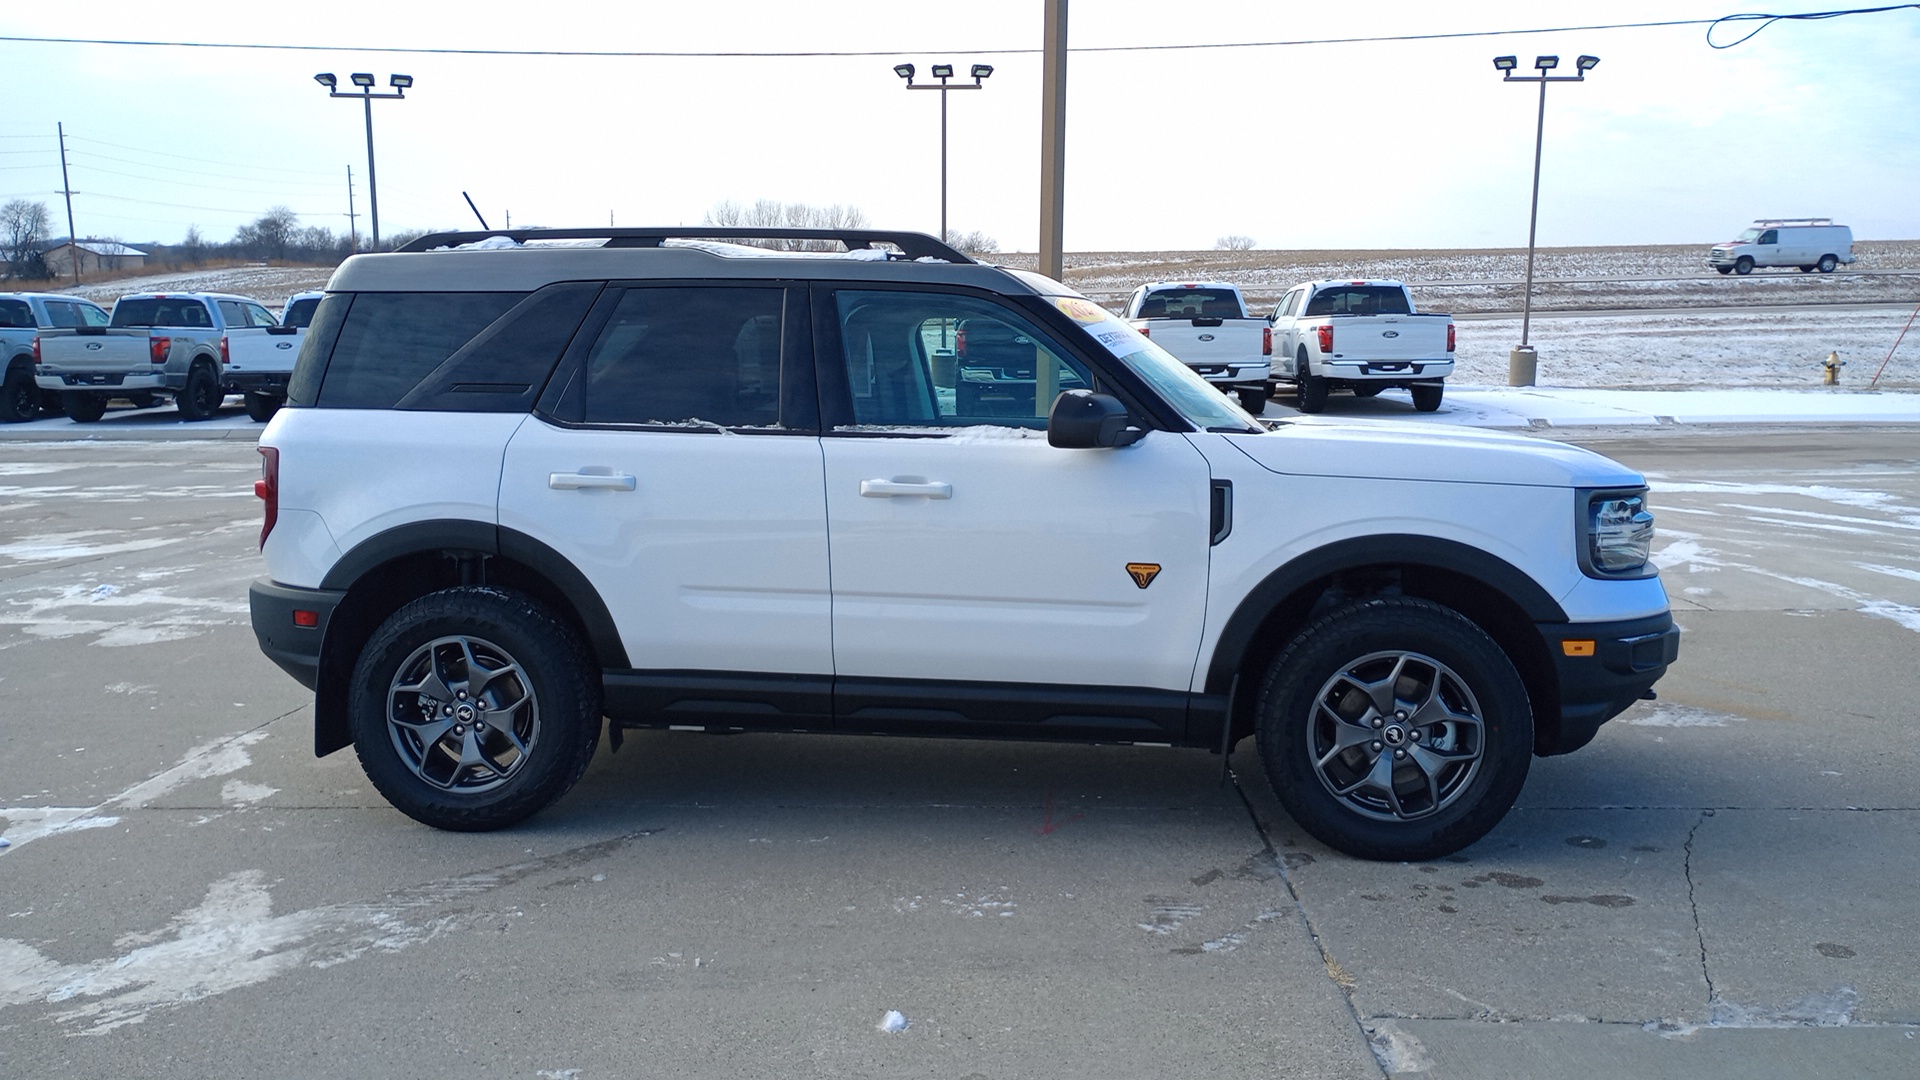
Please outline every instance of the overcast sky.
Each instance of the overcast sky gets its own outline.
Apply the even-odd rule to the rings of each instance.
[[[191,224],[218,240],[278,204],[344,234],[349,167],[366,230],[366,145],[362,105],[326,98],[313,73],[410,73],[417,82],[405,100],[373,104],[382,232],[475,226],[463,190],[495,226],[694,225],[721,200],[851,205],[878,227],[938,230],[940,94],[903,92],[895,62],[995,65],[983,91],[950,94],[950,226],[993,236],[1005,252],[1037,248],[1042,57],[1041,0],[740,0],[427,4],[343,0],[301,5],[201,0],[188,6],[96,0],[82,5],[6,3],[0,35],[330,46],[313,52],[0,42],[0,199],[40,198],[66,233],[55,122],[65,123],[76,232],[132,242],[177,242]],[[1542,246],[1713,242],[1760,216],[1830,216],[1864,239],[1920,238],[1920,9],[1773,24],[1739,47],[1715,51],[1699,25],[1403,41],[1069,54],[1066,237],[1068,251],[1203,249],[1230,233],[1279,249],[1525,246],[1538,87],[1501,84],[1491,57],[1548,53],[1602,57],[1587,82],[1549,87],[1539,232]],[[1513,3],[1073,0],[1070,47],[1207,45],[1713,18],[1750,9],[1733,0],[1566,0]],[[374,53],[369,48],[882,52],[869,56],[571,58]],[[1843,5],[1772,0],[1763,10],[1820,11]]]

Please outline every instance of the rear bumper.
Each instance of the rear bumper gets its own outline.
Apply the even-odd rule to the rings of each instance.
[[[344,591],[307,589],[281,585],[266,579],[257,579],[250,587],[249,595],[252,625],[262,652],[308,689],[317,689],[321,652],[327,627],[335,609],[346,595]]]
[[[1189,367],[1207,381],[1220,386],[1265,386],[1272,379],[1271,364],[1265,360],[1254,362],[1240,362],[1211,364],[1203,363],[1189,363]]]
[[[225,379],[227,387],[241,391],[251,391],[284,393],[290,380],[290,372],[267,372],[229,371]]]
[[[1555,663],[1560,689],[1560,728],[1558,738],[1538,751],[1544,756],[1568,753],[1589,743],[1602,725],[1644,696],[1678,656],[1680,632],[1668,612],[1656,616],[1620,622],[1536,624]]]
[[[1377,382],[1408,384],[1419,382],[1439,382],[1453,374],[1455,362],[1452,357],[1441,359],[1420,359],[1404,361],[1387,361],[1333,360],[1324,362],[1325,376],[1333,380],[1356,383]]]
[[[164,372],[106,372],[52,371],[44,366],[37,370],[35,381],[39,388],[49,390],[157,390],[166,388]]]

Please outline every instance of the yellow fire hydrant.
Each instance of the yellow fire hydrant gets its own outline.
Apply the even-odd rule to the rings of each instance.
[[[1819,365],[1824,369],[1824,385],[1831,386],[1838,386],[1839,369],[1845,365],[1839,358],[1836,350],[1831,352],[1826,360]]]

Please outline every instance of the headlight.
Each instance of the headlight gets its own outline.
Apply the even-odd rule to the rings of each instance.
[[[1653,516],[1647,507],[1647,494],[1641,491],[1632,493],[1594,493],[1588,497],[1585,524],[1587,560],[1592,570],[1602,575],[1614,576],[1631,574],[1644,568],[1648,563],[1653,532]]]

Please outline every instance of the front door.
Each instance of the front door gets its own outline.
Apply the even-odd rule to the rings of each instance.
[[[1204,621],[1209,551],[1209,467],[1183,434],[1156,431],[1125,449],[1061,450],[1046,443],[1045,415],[1060,390],[1097,387],[1097,375],[1025,315],[993,299],[941,292],[845,288],[816,305],[824,411],[835,418],[822,435],[832,570],[836,724],[855,731],[1023,732],[1177,742],[1184,729],[1185,702]]]

